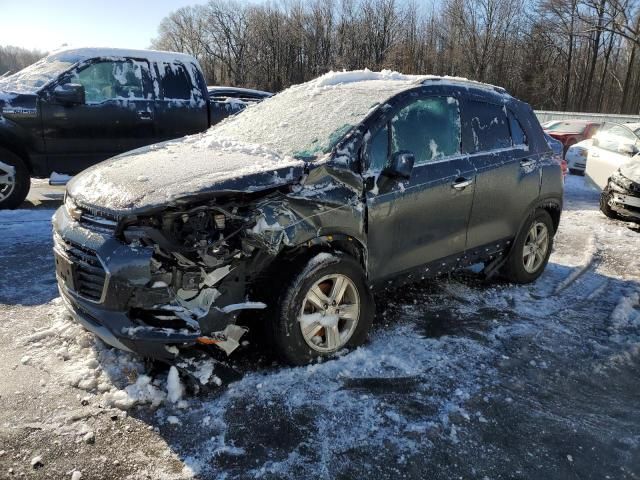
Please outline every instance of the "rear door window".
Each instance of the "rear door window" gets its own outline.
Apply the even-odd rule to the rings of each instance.
[[[160,88],[162,97],[167,100],[190,100],[192,92],[191,80],[187,71],[183,65],[178,63],[162,63],[159,65],[160,71]]]
[[[511,136],[504,108],[498,105],[480,101],[470,100],[466,100],[463,111],[463,146],[465,153],[474,153],[498,149],[511,147],[512,143]]]

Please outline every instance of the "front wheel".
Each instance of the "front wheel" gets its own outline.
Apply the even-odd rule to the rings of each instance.
[[[0,148],[0,209],[16,209],[26,198],[30,188],[30,177],[29,172],[21,158],[6,149]]]
[[[552,249],[554,232],[553,223],[549,213],[544,210],[538,210],[525,224],[515,240],[508,258],[505,264],[503,272],[507,279],[514,283],[525,284],[535,281],[542,273],[547,264]]]
[[[320,357],[328,357],[345,348],[352,348],[362,344],[365,340],[374,315],[374,304],[362,269],[358,262],[350,256],[339,253],[332,254],[320,253],[311,259],[289,283],[281,294],[273,323],[274,340],[279,354],[289,363],[296,365],[303,365]]]

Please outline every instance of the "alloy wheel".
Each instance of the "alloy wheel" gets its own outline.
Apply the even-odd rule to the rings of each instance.
[[[15,168],[12,166],[0,161],[0,202],[1,202],[8,198],[12,194],[16,187]]]
[[[304,298],[299,320],[301,330],[304,340],[313,350],[324,353],[336,351],[345,346],[356,329],[360,315],[360,297],[354,282],[347,276],[341,274],[325,275],[310,288]]]
[[[536,273],[544,263],[549,246],[549,232],[547,226],[541,222],[535,222],[528,231],[523,250],[523,262],[525,270],[529,273]]]

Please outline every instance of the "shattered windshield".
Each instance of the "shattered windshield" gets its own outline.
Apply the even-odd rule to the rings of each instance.
[[[407,83],[388,81],[370,81],[349,83],[327,86],[319,86],[313,82],[292,87],[256,105],[212,128],[207,134],[217,139],[228,139],[236,142],[259,144],[272,149],[282,154],[305,160],[311,160],[322,154],[330,151],[352,127],[360,123],[372,109],[383,103],[392,96],[407,88]]]
[[[62,53],[51,55],[7,77],[0,79],[0,91],[16,93],[32,93],[36,92],[51,81],[55,79],[62,73],[66,71],[82,59],[75,55],[63,51]]]

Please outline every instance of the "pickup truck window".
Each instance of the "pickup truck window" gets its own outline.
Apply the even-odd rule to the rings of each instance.
[[[106,61],[91,64],[70,76],[67,83],[79,83],[85,87],[86,103],[100,103],[113,99],[144,99],[141,64],[131,61]]]
[[[160,83],[161,93],[164,99],[191,100],[192,88],[190,77],[183,65],[176,63],[165,63],[159,66],[163,72]]]

